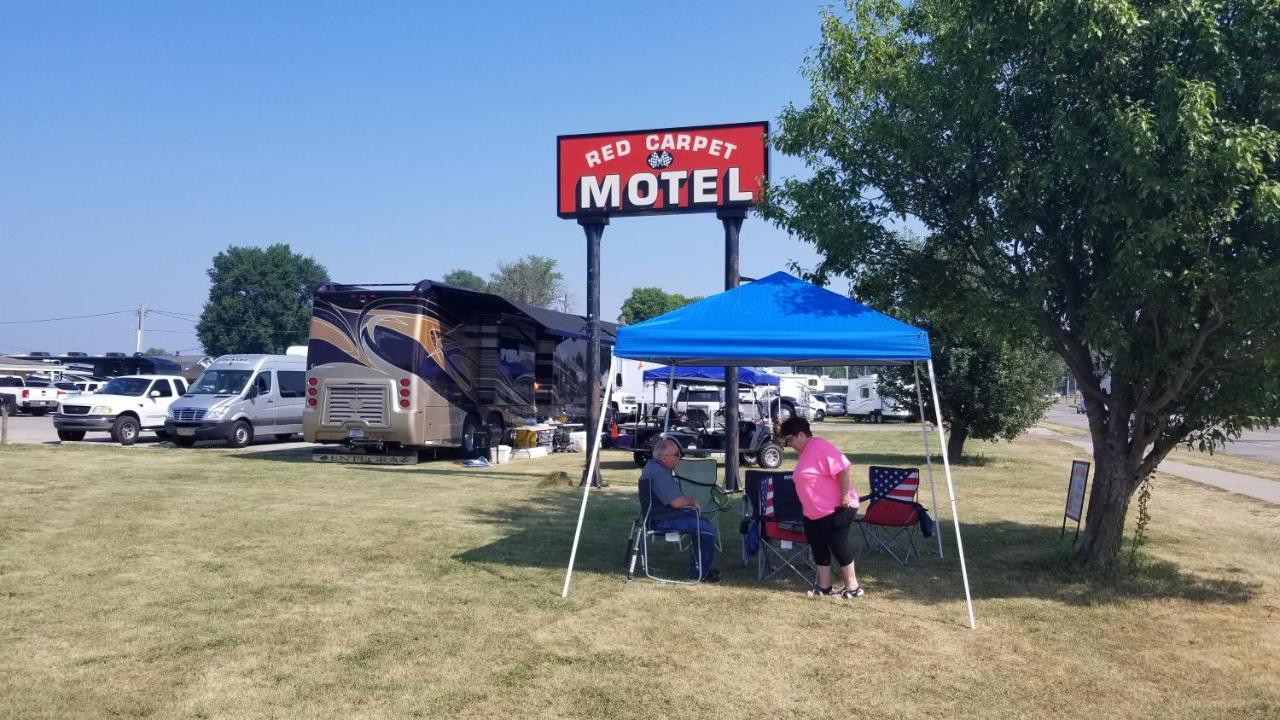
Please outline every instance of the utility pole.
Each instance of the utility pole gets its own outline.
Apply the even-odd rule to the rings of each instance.
[[[135,353],[141,353],[142,338],[144,327],[144,320],[146,312],[147,312],[145,304],[139,305],[138,314],[138,321],[135,336]]]

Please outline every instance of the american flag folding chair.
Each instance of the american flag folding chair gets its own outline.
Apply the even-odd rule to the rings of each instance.
[[[748,566],[752,554],[756,556],[758,582],[764,582],[786,569],[790,569],[807,584],[812,584],[813,566],[803,526],[803,512],[790,472],[773,472],[753,470],[746,472],[746,489],[744,500],[747,504],[743,532],[743,567]],[[801,564],[808,573],[801,570]]]
[[[884,551],[904,566],[912,556],[919,554],[915,542],[915,536],[919,531],[921,519],[919,506],[916,501],[920,480],[919,470],[915,468],[900,468],[873,466],[869,469],[871,491],[870,502],[865,512],[857,518],[864,539],[863,555]]]

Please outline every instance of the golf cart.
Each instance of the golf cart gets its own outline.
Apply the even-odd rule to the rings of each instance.
[[[673,439],[679,446],[686,457],[706,457],[724,453],[726,442],[723,419],[718,427],[702,408],[691,408],[679,416],[673,418],[676,422],[664,433],[659,430],[636,444],[633,454],[634,460],[638,466],[644,466],[652,456],[653,445],[663,437]],[[771,424],[766,416],[761,414],[754,420],[739,420],[739,457],[741,465],[745,467],[754,464],[766,469],[776,469],[782,463],[782,448],[773,436]],[[715,412],[715,418],[723,418],[723,408]]]

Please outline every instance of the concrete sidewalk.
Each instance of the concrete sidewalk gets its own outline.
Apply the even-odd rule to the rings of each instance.
[[[1161,472],[1276,504],[1280,504],[1280,482],[1265,479],[1243,474],[1166,460],[1158,466],[1157,472]],[[1092,453],[1092,442],[1086,437],[1064,435],[1037,427],[1031,429],[1029,433],[1042,438],[1056,440],[1070,444]]]

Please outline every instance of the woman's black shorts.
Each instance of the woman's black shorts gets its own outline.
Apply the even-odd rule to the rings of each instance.
[[[833,555],[838,564],[843,568],[853,562],[854,556],[849,541],[849,532],[856,514],[856,508],[837,508],[833,514],[814,520],[805,517],[803,525],[806,537],[814,557],[815,564],[821,566],[830,566]]]

